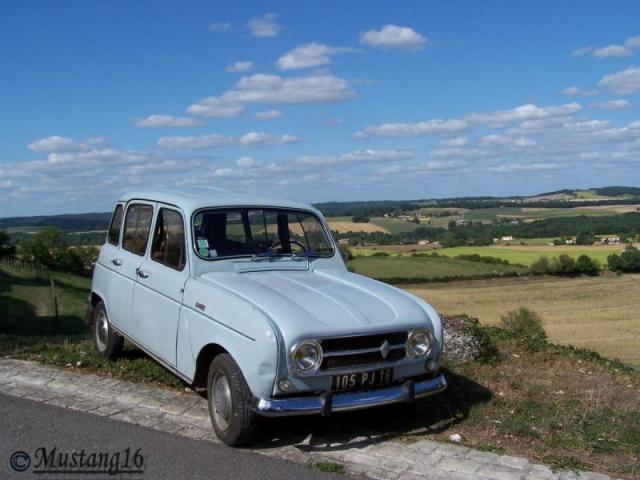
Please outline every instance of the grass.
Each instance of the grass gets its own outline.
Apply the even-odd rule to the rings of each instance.
[[[567,279],[548,277],[532,277],[444,283],[412,287],[408,289],[429,302],[439,311],[447,313],[464,312],[479,319],[484,325],[497,325],[508,311],[521,307],[526,307],[542,315],[546,332],[553,342],[591,349],[611,358],[618,358],[627,363],[640,366],[640,322],[638,318],[638,299],[640,295],[640,275],[606,275],[598,277],[584,277]]]
[[[608,256],[613,253],[620,253],[626,248],[622,245],[580,246],[566,245],[560,246],[538,245],[513,245],[511,246],[468,246],[448,248],[438,250],[438,255],[455,256],[463,254],[476,254],[501,258],[513,263],[526,265],[530,265],[544,255],[551,257],[565,254],[575,258],[584,254],[598,261],[602,265],[606,264]]]
[[[640,474],[640,373],[586,351],[544,343],[534,350],[505,331],[496,328],[478,327],[492,341],[500,354],[494,361],[444,365],[449,387],[444,393],[416,403],[408,414],[407,405],[318,419],[297,419],[287,426],[287,420],[279,420],[295,439],[295,428],[307,431],[317,427],[320,433],[333,430],[360,436],[374,428],[399,442],[411,442],[425,438],[445,441],[453,432],[462,435],[464,444],[493,452],[524,456],[553,466],[595,470],[631,479]],[[129,349],[124,358],[116,362],[107,362],[93,354],[88,329],[82,322],[83,301],[87,293],[87,279],[58,275],[61,313],[67,319],[61,336],[47,334],[51,309],[47,282],[30,278],[17,272],[0,271],[0,297],[3,315],[0,319],[0,355],[39,361],[76,369],[177,388],[185,385],[138,350]],[[317,462],[312,467],[321,472],[344,473],[344,465],[331,462]],[[498,301],[517,287],[510,282],[502,284],[485,302]],[[561,294],[563,280],[543,290],[553,306]],[[468,300],[475,288],[450,293],[459,302]],[[439,285],[416,291],[431,298],[432,293],[447,287]],[[554,324],[545,311],[535,309],[544,316],[550,334]],[[537,296],[535,285],[524,281],[522,287]],[[632,281],[630,277],[610,277],[609,281]],[[601,337],[611,326],[606,324],[597,330]],[[474,283],[481,290],[494,282]],[[592,292],[587,289],[583,302],[590,301]],[[579,333],[584,325],[574,326],[572,330]],[[523,297],[515,297],[510,302],[519,302]],[[640,285],[640,278],[633,276],[633,281]],[[586,288],[582,284],[575,287],[577,291]],[[621,290],[618,282],[612,290]]]
[[[437,257],[385,256],[381,257],[373,256],[367,257],[357,257],[348,263],[355,271],[355,272],[381,280],[398,282],[425,281],[431,281],[439,279],[491,276],[525,273],[527,269],[523,267],[510,265],[508,266],[483,263],[449,258]]]
[[[56,283],[60,321],[59,334],[53,335],[54,317],[52,297],[48,279],[32,278],[28,273],[2,268],[0,273],[0,356],[38,361],[69,368],[97,372],[107,375],[136,381],[181,387],[183,383],[136,348],[127,346],[122,359],[111,363],[95,353],[89,328],[84,322],[85,302],[89,292],[89,279],[67,274],[53,273]]]
[[[327,461],[320,461],[312,464],[313,468],[316,470],[324,473],[343,474],[346,472],[345,466],[343,464]]]
[[[496,364],[471,363],[452,367],[463,380],[454,377],[443,397],[423,406],[425,410],[431,407],[445,411],[447,402],[460,403],[458,396],[471,398],[481,396],[480,386],[490,393],[488,400],[471,405],[463,418],[438,435],[444,440],[453,432],[461,434],[468,446],[493,446],[508,454],[523,455],[555,467],[589,469],[635,479],[640,470],[640,372],[627,369],[586,352],[548,344],[535,351],[528,350],[522,343],[495,328],[491,333],[501,353],[502,361]]]
[[[550,208],[504,207],[500,208],[474,209],[465,212],[464,217],[465,219],[474,221],[487,220],[495,221],[499,218],[513,217],[523,220],[540,220],[550,218],[584,216],[600,216],[613,215],[619,213],[616,209],[609,210],[605,208],[582,208],[578,210],[574,208]]]
[[[390,217],[374,217],[370,220],[372,224],[374,224],[380,227],[393,234],[408,232],[413,232],[417,228],[423,226],[428,226],[426,223],[416,224],[403,219],[399,219]]]

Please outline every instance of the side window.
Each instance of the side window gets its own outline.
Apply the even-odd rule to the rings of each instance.
[[[152,218],[153,211],[153,207],[149,205],[139,204],[131,204],[127,210],[124,227],[123,248],[137,255],[143,256],[146,250]]]
[[[179,212],[173,210],[162,208],[158,214],[153,238],[151,258],[153,260],[180,271],[183,270],[186,262],[185,253],[185,243],[184,224],[182,216]]]
[[[108,234],[108,242],[113,245],[118,245],[120,236],[120,230],[122,222],[123,208],[122,204],[118,204],[115,209],[112,219]]]

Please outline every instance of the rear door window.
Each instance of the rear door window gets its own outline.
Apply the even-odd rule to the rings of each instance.
[[[144,204],[131,204],[127,210],[124,227],[123,246],[124,249],[140,256],[144,256],[147,246],[149,237],[149,233],[153,215],[153,206]]]

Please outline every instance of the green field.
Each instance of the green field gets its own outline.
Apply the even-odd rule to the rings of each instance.
[[[0,356],[45,362],[67,368],[82,369],[133,380],[181,387],[183,383],[140,351],[128,346],[120,360],[111,362],[95,354],[89,327],[84,321],[85,308],[90,286],[90,279],[69,274],[51,273],[55,281],[59,310],[58,331],[54,332],[55,319],[53,301],[49,280],[46,276],[35,277],[33,272],[4,267],[0,268]]]
[[[565,254],[575,258],[581,255],[586,255],[599,262],[602,266],[606,265],[608,256],[613,253],[619,253],[624,250],[624,246],[557,246],[535,245],[519,245],[515,246],[466,246],[441,249],[437,250],[438,254],[452,257],[460,255],[478,254],[484,256],[489,256],[501,258],[510,262],[525,265],[530,265],[542,256],[553,257]]]
[[[534,220],[540,220],[550,218],[566,217],[585,216],[605,216],[617,214],[619,212],[602,209],[583,209],[577,210],[573,208],[534,209],[527,208],[507,207],[502,208],[476,209],[467,211],[464,216],[465,219],[475,221],[489,220],[495,221],[500,217],[510,217],[519,218],[523,220],[529,219]]]
[[[394,234],[406,232],[413,232],[417,228],[421,226],[426,226],[426,224],[416,224],[405,220],[388,217],[374,217],[370,219],[370,222],[383,228]]]
[[[473,277],[519,273],[524,273],[528,270],[522,267],[488,264],[479,262],[437,257],[386,256],[385,256],[369,256],[365,257],[358,257],[348,263],[357,273],[383,280],[398,280],[402,279],[415,281],[444,279],[458,277]]]

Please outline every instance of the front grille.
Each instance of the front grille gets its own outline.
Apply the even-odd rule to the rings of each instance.
[[[394,332],[383,334],[368,335],[325,339],[321,340],[324,357],[321,366],[321,370],[330,370],[364,366],[370,364],[393,363],[406,357],[405,346],[408,333],[404,332]]]

